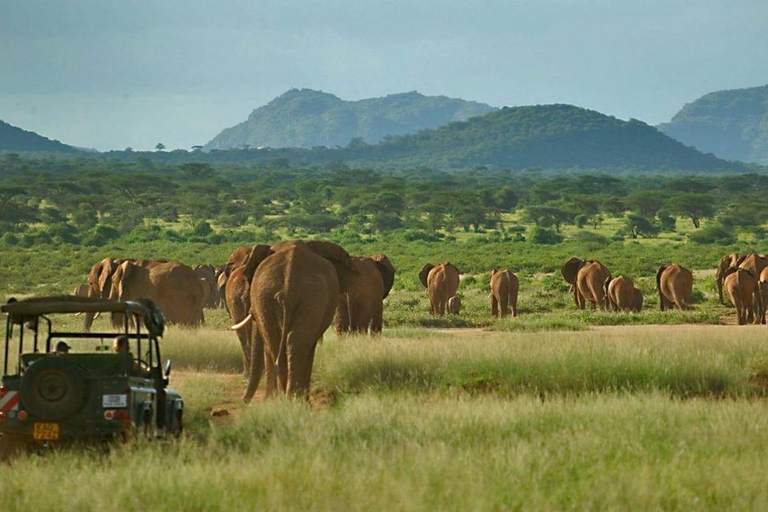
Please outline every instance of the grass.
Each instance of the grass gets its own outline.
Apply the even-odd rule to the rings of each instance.
[[[763,510],[768,504],[765,433],[768,423],[764,394],[768,380],[768,354],[764,327],[658,326],[601,327],[583,331],[496,332],[467,329],[394,328],[377,338],[327,336],[318,350],[313,384],[334,399],[316,407],[286,398],[245,406],[238,400],[246,384],[239,373],[239,349],[234,333],[210,329],[194,330],[171,328],[162,343],[164,356],[174,359],[173,385],[185,397],[187,433],[181,440],[166,444],[135,441],[108,451],[69,450],[26,456],[0,468],[0,492],[4,511],[31,510],[381,510],[569,510],[578,509]],[[231,411],[227,418],[210,418],[214,406]],[[67,483],[53,483],[64,474]]]

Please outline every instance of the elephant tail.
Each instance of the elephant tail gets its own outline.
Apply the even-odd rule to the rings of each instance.
[[[245,319],[244,319],[238,323],[230,327],[230,330],[239,330],[245,327],[251,322],[253,318],[253,314],[248,314]]]

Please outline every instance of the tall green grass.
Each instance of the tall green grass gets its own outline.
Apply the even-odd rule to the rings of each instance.
[[[252,407],[231,428],[214,427],[206,441],[188,438],[170,445],[135,443],[106,453],[69,451],[22,458],[11,466],[0,466],[0,493],[4,511],[51,510],[65,511],[98,510],[540,510],[764,510],[768,504],[766,473],[768,415],[763,402],[727,401],[679,401],[654,393],[631,396],[619,394],[598,395],[542,401],[531,396],[507,400],[496,397],[444,396],[401,394],[350,396],[332,409],[314,410],[301,403],[282,400]]]

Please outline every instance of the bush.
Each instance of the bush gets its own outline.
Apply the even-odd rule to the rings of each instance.
[[[9,246],[15,246],[19,244],[20,240],[18,236],[10,232],[5,232],[0,240],[3,244]]]
[[[692,233],[688,235],[690,241],[701,244],[710,244],[731,245],[736,243],[737,239],[736,235],[730,230],[718,225],[711,225],[700,229],[699,231]]]
[[[91,246],[102,246],[107,244],[107,243],[120,237],[120,232],[116,229],[108,226],[98,225],[87,231],[82,237],[83,244]]]
[[[202,220],[195,223],[192,230],[193,235],[200,237],[204,237],[209,235],[213,233],[213,230],[211,226],[207,221]]]
[[[560,244],[564,238],[553,230],[536,226],[532,230],[530,237],[530,241],[535,244],[544,245]]]

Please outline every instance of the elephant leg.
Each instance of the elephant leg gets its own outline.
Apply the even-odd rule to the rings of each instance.
[[[505,294],[502,294],[499,301],[499,307],[500,315],[502,318],[507,316],[509,311],[508,304],[509,297]]]
[[[251,348],[252,327],[249,325],[235,332],[236,333],[241,346],[243,361],[244,377],[248,378],[250,374],[251,354]]]
[[[511,307],[513,317],[517,317],[517,297],[518,293],[516,291],[510,294],[509,302]]]
[[[498,301],[495,295],[491,293],[491,312],[493,317],[497,317],[499,316],[499,312]]]
[[[251,336],[250,346],[251,344],[250,370],[249,383],[245,394],[243,400],[247,403],[251,401],[258,388],[261,379],[265,369],[265,365],[266,353],[264,349],[264,341],[263,337],[257,328],[253,327],[251,332]]]
[[[317,340],[309,337],[310,333],[302,332],[300,336],[295,331],[291,341],[288,345],[287,355],[288,371],[288,380],[286,392],[292,396],[299,396],[305,398],[308,396],[311,378],[313,358]]]
[[[383,301],[377,301],[374,309],[371,321],[371,335],[377,335],[382,332],[383,324]]]

